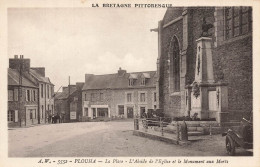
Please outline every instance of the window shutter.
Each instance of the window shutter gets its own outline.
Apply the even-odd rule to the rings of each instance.
[[[18,101],[18,89],[14,89],[14,101]]]
[[[18,110],[15,110],[14,117],[14,122],[18,122]]]
[[[26,101],[28,101],[28,95],[27,91],[28,91],[27,89],[25,93],[26,95]]]

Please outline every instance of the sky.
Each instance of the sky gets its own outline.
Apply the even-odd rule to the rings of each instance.
[[[158,34],[149,30],[158,27],[158,21],[163,19],[166,9],[143,9],[93,8],[8,8],[8,57],[12,58],[16,55],[24,55],[24,58],[31,58],[31,67],[45,67],[45,72],[55,86],[55,92],[62,86],[68,85],[68,78],[70,75],[70,83],[84,82],[85,73],[92,74],[107,74],[116,73],[120,66],[128,72],[149,71],[156,71],[156,62],[158,54]]]

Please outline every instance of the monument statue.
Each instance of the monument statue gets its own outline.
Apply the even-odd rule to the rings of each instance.
[[[207,24],[206,19],[204,16],[203,19],[202,30],[201,37],[208,37],[212,35],[208,33],[208,30],[211,28],[213,28],[213,24],[208,23]]]

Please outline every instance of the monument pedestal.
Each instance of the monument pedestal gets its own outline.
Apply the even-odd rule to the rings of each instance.
[[[202,37],[197,40],[196,68],[195,71],[195,78],[194,82],[190,85],[186,87],[186,112],[190,117],[197,116],[197,118],[203,119],[216,118],[217,122],[222,122],[227,120],[228,108],[228,91],[227,84],[223,83],[215,83],[213,72],[212,55],[211,45],[212,43],[212,39],[207,37]]]

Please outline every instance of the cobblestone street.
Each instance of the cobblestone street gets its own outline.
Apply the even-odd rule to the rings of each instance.
[[[9,156],[12,157],[103,157],[107,156],[111,157],[130,156],[140,156],[144,157],[149,156],[227,156],[225,149],[225,139],[220,135],[215,135],[211,137],[202,137],[202,139],[198,141],[194,141],[189,145],[185,146],[175,145],[136,136],[133,135],[133,120],[126,120],[128,121],[94,122],[53,124],[24,128],[9,129]],[[238,155],[247,155],[244,152],[240,153],[238,151]]]

